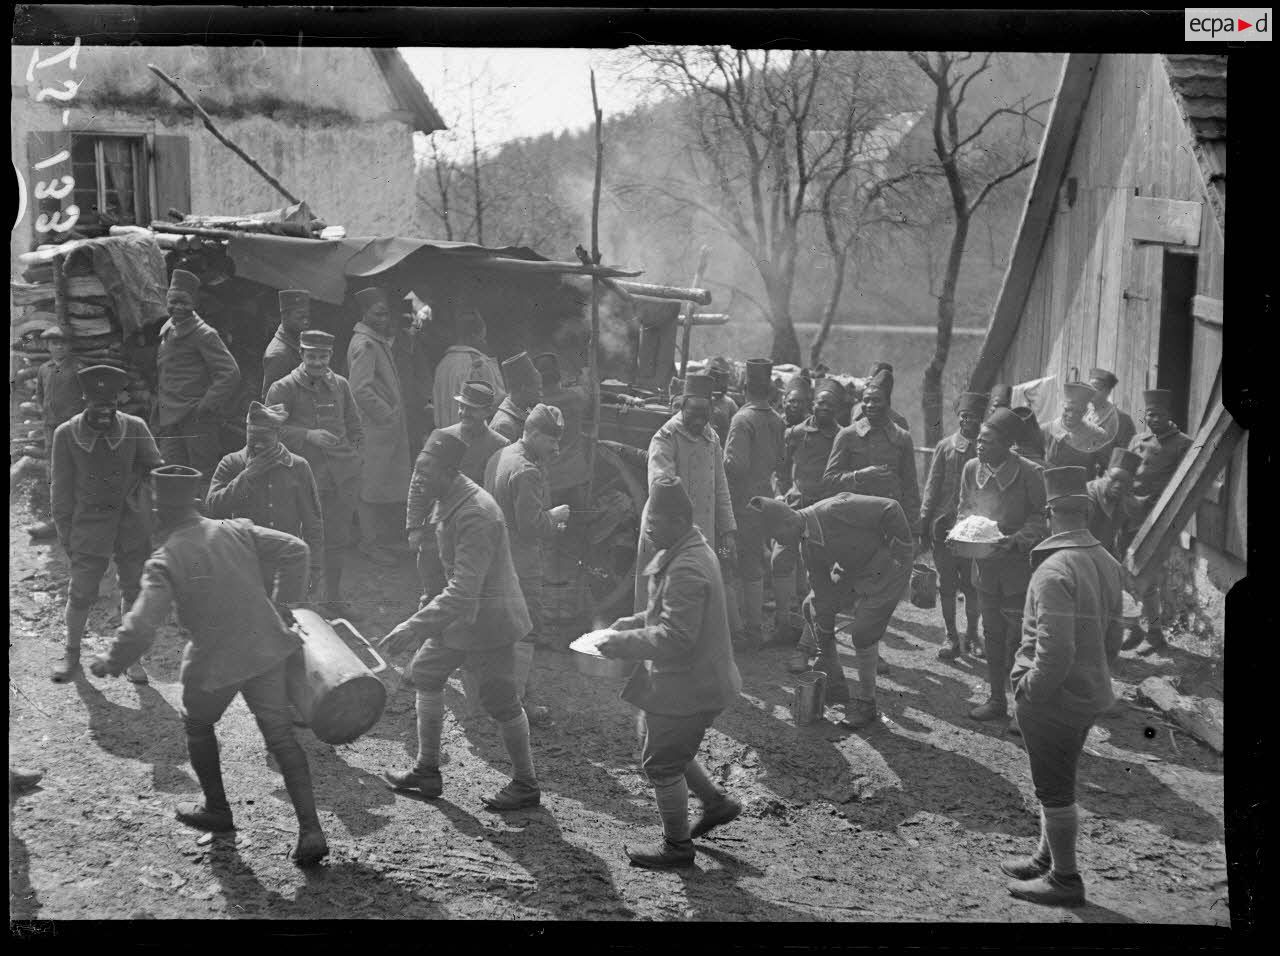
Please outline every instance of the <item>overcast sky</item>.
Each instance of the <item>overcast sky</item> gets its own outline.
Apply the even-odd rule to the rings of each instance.
[[[614,51],[585,49],[446,48],[404,47],[400,51],[454,135],[438,135],[446,149],[457,152],[470,150],[470,85],[475,91],[477,139],[483,149],[509,139],[589,127],[593,119],[588,71],[594,68],[600,105],[606,116],[629,110],[646,96],[645,88],[619,77]],[[417,136],[416,150],[421,154],[426,148],[425,137]]]

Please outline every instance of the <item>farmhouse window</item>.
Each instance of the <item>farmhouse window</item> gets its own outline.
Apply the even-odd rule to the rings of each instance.
[[[81,223],[86,226],[119,225],[147,225],[151,222],[150,195],[150,175],[144,138],[140,136],[103,136],[73,133],[71,137],[72,174],[75,180],[74,198],[81,211]]]

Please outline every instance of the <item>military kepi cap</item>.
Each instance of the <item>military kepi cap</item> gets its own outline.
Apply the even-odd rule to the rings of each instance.
[[[1149,410],[1156,409],[1168,413],[1172,407],[1172,391],[1165,389],[1144,390],[1143,395],[1145,408]]]
[[[203,473],[195,469],[179,465],[165,465],[151,470],[156,504],[162,506],[195,505],[200,499],[204,477]]]
[[[988,404],[988,397],[985,393],[964,392],[957,398],[957,412],[973,412],[979,415],[984,415]]]
[[[464,382],[458,395],[454,396],[456,402],[468,407],[482,409],[492,406],[496,398],[496,393],[492,385],[484,381],[474,380]]]
[[[90,402],[115,402],[118,398],[119,392],[125,388],[129,380],[128,374],[116,367],[105,365],[99,365],[79,370],[77,376],[84,398]]]
[[[1012,404],[1012,386],[1005,384],[996,384],[991,389],[989,394],[990,404],[994,407],[1002,406],[1006,407]]]
[[[194,297],[201,285],[200,279],[193,273],[180,269],[175,269],[171,276],[169,291],[174,292],[183,292]]]
[[[321,349],[332,350],[334,346],[335,336],[320,330],[305,330],[300,333],[300,348],[305,349]]]
[[[1126,472],[1131,476],[1135,475],[1142,460],[1138,454],[1127,449],[1118,447],[1113,449],[1108,466],[1108,470],[1115,469],[1120,469]]]
[[[1089,373],[1090,379],[1103,381],[1109,387],[1114,388],[1118,383],[1118,377],[1111,371],[1100,368],[1092,368]]]
[[[754,389],[769,387],[772,383],[772,373],[773,365],[771,361],[764,359],[749,359],[746,363],[745,385]]]
[[[283,290],[278,292],[278,307],[280,312],[291,311],[309,311],[310,305],[310,294],[305,290]]]
[[[277,429],[289,418],[286,406],[282,404],[268,406],[254,400],[249,406],[246,418],[246,425],[252,428]]]
[[[562,437],[564,430],[564,419],[562,411],[557,407],[539,403],[528,412],[525,424],[526,428],[532,428],[544,434],[557,438]]]
[[[994,430],[1006,443],[1011,445],[1017,442],[1024,429],[1024,424],[1021,418],[1008,408],[1001,407],[994,410],[984,424]]]
[[[705,374],[689,374],[685,380],[683,392],[684,397],[711,400],[713,391],[713,381],[712,376]]]
[[[1075,497],[1088,498],[1086,483],[1087,479],[1086,469],[1078,466],[1061,467],[1045,469],[1043,475],[1046,493],[1046,501],[1050,502],[1064,498]]]
[[[388,301],[385,290],[377,286],[373,286],[355,292],[355,298],[362,312],[367,311],[378,304],[386,305]]]
[[[692,504],[681,478],[677,476],[661,475],[654,480],[649,489],[649,511],[654,514],[692,518]]]
[[[429,435],[423,447],[422,454],[429,455],[439,460],[448,467],[457,471],[469,446],[462,439],[441,429],[436,429]]]
[[[508,390],[512,392],[535,389],[541,385],[541,377],[528,352],[524,351],[502,362],[502,369]]]

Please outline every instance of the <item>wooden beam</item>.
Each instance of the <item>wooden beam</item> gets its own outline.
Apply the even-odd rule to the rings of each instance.
[[[1192,301],[1192,312],[1195,318],[1207,324],[1221,327],[1223,323],[1223,303],[1221,299],[1200,295],[1195,295]]]
[[[987,334],[969,384],[969,390],[985,392],[991,387],[1017,331],[1040,257],[1054,217],[1059,189],[1070,161],[1100,59],[1100,54],[1070,54],[1066,58],[1053,107],[1043,138],[1033,180],[1022,215],[1009,263]]]
[[[1190,247],[1197,247],[1199,243],[1203,203],[1143,196],[1130,196],[1126,220],[1126,236],[1129,240]]]
[[[1140,589],[1153,582],[1163,571],[1163,560],[1177,536],[1192,518],[1211,486],[1228,462],[1244,431],[1219,400],[1196,436],[1169,484],[1137,533],[1125,557],[1125,565]]]

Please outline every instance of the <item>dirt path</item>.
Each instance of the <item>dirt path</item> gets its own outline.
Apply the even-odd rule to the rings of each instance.
[[[788,714],[793,681],[782,669],[783,651],[769,650],[742,658],[745,696],[719,719],[701,754],[711,773],[747,804],[745,817],[698,846],[697,867],[685,873],[651,873],[629,867],[622,844],[656,839],[660,830],[651,792],[635,763],[633,718],[616,685],[581,677],[564,655],[541,655],[535,668],[540,692],[557,717],[557,727],[535,732],[535,757],[545,792],[542,808],[501,817],[484,811],[479,798],[504,783],[508,762],[493,726],[463,729],[451,715],[461,699],[454,685],[447,694],[445,796],[429,803],[391,794],[377,774],[409,763],[415,744],[411,690],[397,692],[379,726],[351,746],[331,747],[302,732],[333,857],[318,871],[305,874],[287,861],[295,824],[283,785],[241,700],[219,724],[224,770],[240,836],[208,841],[172,820],[172,804],[199,792],[186,757],[178,709],[180,639],[167,631],[147,659],[152,685],[86,678],[70,686],[52,685],[46,675],[58,656],[66,564],[57,546],[28,544],[17,507],[10,528],[10,760],[47,771],[43,786],[10,806],[10,918],[438,918],[1228,923],[1221,758],[1132,703],[1132,695],[1092,731],[1082,765],[1080,858],[1092,903],[1077,912],[1044,909],[1009,898],[997,861],[1032,847],[1038,825],[1026,757],[1018,739],[964,716],[985,687],[980,661],[948,665],[934,659],[943,634],[936,613],[901,606],[882,647],[893,671],[879,680],[883,723],[864,734],[841,731],[829,722],[797,730]],[[351,588],[373,612],[361,629],[379,638],[406,612],[416,588],[410,568],[374,569],[352,556]],[[90,622],[89,653],[105,646],[117,593],[106,587]],[[1139,678],[1162,666],[1162,658],[1128,661],[1126,674]]]

